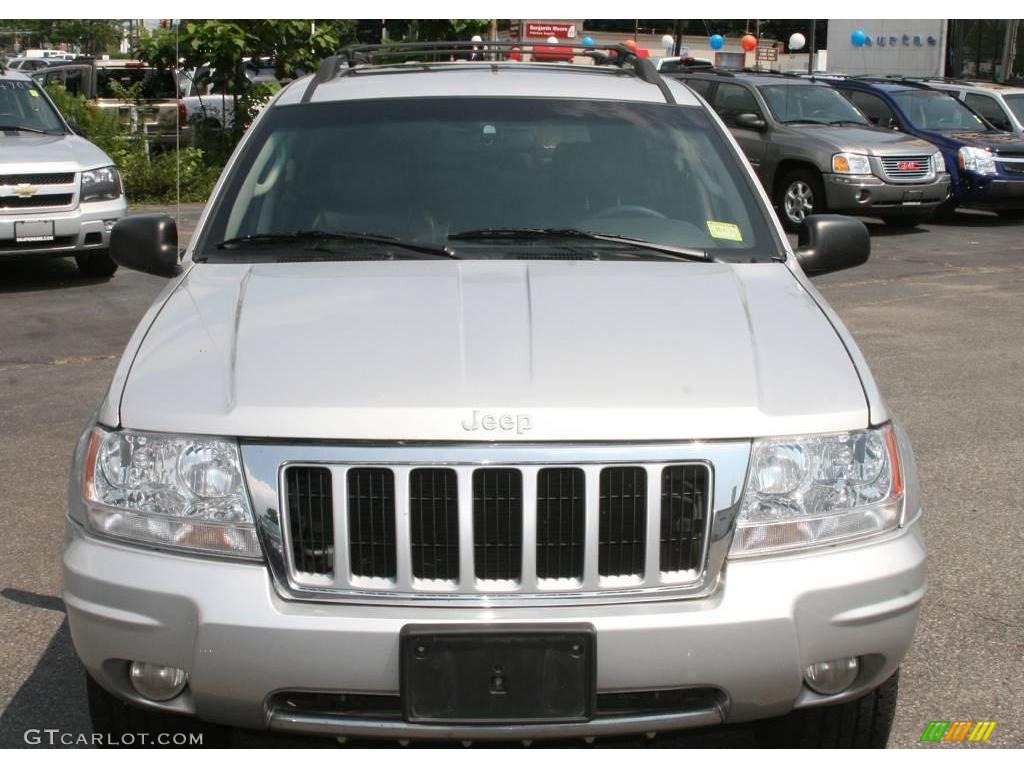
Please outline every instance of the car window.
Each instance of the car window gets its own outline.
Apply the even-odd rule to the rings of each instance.
[[[1007,94],[1003,97],[1006,103],[1017,119],[1019,123],[1024,124],[1024,93]]]
[[[868,120],[853,104],[830,87],[810,85],[781,84],[758,87],[772,113],[778,121],[783,123],[792,122],[850,123],[868,125]]]
[[[895,126],[897,122],[891,109],[882,98],[876,95],[859,91],[848,91],[840,90],[841,94],[850,100],[860,111],[864,113],[872,124],[887,128]]]
[[[141,83],[137,98],[154,100],[178,98],[173,75],[170,71],[144,67],[102,67],[97,69],[97,94],[99,98],[115,99],[122,98],[122,92],[129,91],[135,86]]]
[[[902,110],[913,126],[922,130],[941,131],[984,130],[986,127],[982,119],[960,101],[944,93],[936,91],[915,90],[895,93],[891,96]]]
[[[713,106],[727,125],[734,125],[736,116],[740,114],[751,113],[763,116],[761,110],[755,97],[749,89],[740,85],[720,82],[714,96]]]
[[[706,79],[687,78],[684,81],[688,86],[705,98],[707,98],[710,93],[713,83],[713,81]]]
[[[79,68],[67,71],[65,74],[64,83],[65,88],[73,95],[77,95],[83,93],[83,70]]]
[[[0,126],[11,128],[22,127],[49,132],[65,133],[64,125],[54,109],[44,95],[40,85],[33,81],[0,79]]]
[[[1010,120],[998,102],[992,97],[984,94],[968,93],[964,99],[965,103],[983,117],[997,129],[1007,131],[1013,130]]]
[[[420,242],[447,244],[449,235],[479,229],[574,229],[622,236],[734,256],[744,261],[769,259],[778,251],[766,209],[758,202],[755,183],[745,172],[734,151],[703,109],[656,104],[562,99],[420,98],[340,102],[274,108],[258,125],[220,195],[201,249],[205,257],[246,258],[249,252],[216,250],[216,242],[263,233],[310,231],[375,233]]]

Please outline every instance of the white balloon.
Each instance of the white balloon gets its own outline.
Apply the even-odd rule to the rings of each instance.
[[[662,37],[661,41],[663,48],[668,49],[673,48],[675,41],[673,36],[667,34]]]
[[[471,39],[471,42],[482,42],[482,37],[479,35],[473,35]]]
[[[558,41],[557,37],[553,36],[549,36],[546,42],[549,44],[556,44],[559,42]]]
[[[806,40],[804,35],[800,33],[793,33],[789,40],[789,46],[790,50],[800,50],[805,46]]]

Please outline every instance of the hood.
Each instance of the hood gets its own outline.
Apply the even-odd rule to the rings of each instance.
[[[336,263],[195,265],[153,322],[132,365],[121,400],[121,424],[128,428],[252,437],[391,440],[649,440],[731,438],[850,429],[868,424],[866,397],[848,353],[823,313],[784,265],[641,262],[379,261]]]
[[[80,171],[114,164],[103,151],[87,140],[74,134],[54,135],[22,134],[12,135],[0,134],[0,167],[7,173],[43,173],[53,171]]]
[[[926,141],[897,131],[874,127],[807,125],[799,128],[808,128],[807,134],[835,146],[836,151],[872,155],[935,153],[936,149],[933,145]]]
[[[968,145],[984,148],[997,153],[1006,152],[1017,154],[1024,154],[1024,140],[1019,135],[998,131],[949,131],[940,133],[934,132],[939,137]]]

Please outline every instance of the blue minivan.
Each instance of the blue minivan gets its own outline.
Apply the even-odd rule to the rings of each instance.
[[[942,151],[952,184],[952,195],[943,208],[948,211],[960,206],[994,211],[1002,217],[1015,219],[1024,217],[1024,140],[1013,134],[996,130],[968,106],[950,95],[913,80],[864,76],[845,78],[826,78],[830,83],[865,113],[873,123],[928,140]]]

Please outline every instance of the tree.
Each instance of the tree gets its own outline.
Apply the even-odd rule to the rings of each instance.
[[[116,51],[122,38],[124,25],[123,20],[100,19],[75,20],[71,19],[33,19],[31,20],[4,20],[4,27],[16,30],[33,42],[34,46],[56,47],[61,44],[67,44],[69,49],[90,55],[98,55]]]

